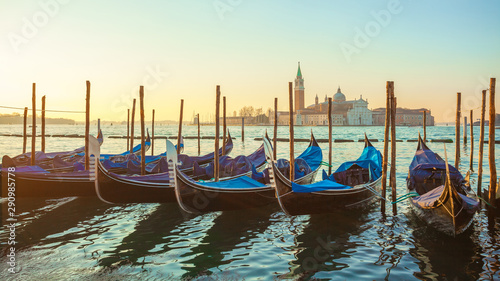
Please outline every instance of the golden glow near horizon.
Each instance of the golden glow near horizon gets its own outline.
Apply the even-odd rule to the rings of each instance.
[[[273,107],[274,97],[279,97],[279,110],[287,110],[288,82],[295,78],[297,61],[301,61],[301,67],[305,82],[305,104],[314,104],[314,96],[333,96],[339,84],[349,100],[362,96],[368,99],[369,108],[385,107],[385,81],[394,80],[398,106],[412,108],[429,107],[437,122],[454,121],[456,92],[462,92],[463,108],[470,109],[479,107],[481,90],[489,88],[489,77],[500,77],[500,38],[498,34],[500,3],[496,1],[462,2],[458,5],[453,1],[371,1],[317,1],[313,3],[298,1],[230,1],[226,0],[204,1],[150,1],[146,2],[41,0],[4,3],[0,29],[4,41],[1,45],[0,89],[3,97],[2,106],[25,107],[31,105],[31,84],[37,82],[37,97],[47,96],[47,109],[83,111],[85,107],[85,80],[91,81],[91,119],[123,121],[134,97],[138,99],[140,85],[144,85],[146,118],[150,120],[152,108],[156,110],[156,120],[177,120],[181,97],[185,100],[185,120],[191,120],[193,113],[199,113],[204,121],[215,111],[215,85],[221,85],[221,94],[227,97],[228,116],[244,106],[262,107],[264,112]],[[50,113],[46,117],[84,120],[84,114]],[[11,113],[15,110],[0,109],[0,113]]]

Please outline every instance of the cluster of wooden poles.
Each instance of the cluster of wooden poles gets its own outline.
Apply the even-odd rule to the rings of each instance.
[[[391,187],[392,199],[396,200],[396,117],[397,99],[394,94],[394,81],[386,81],[386,107],[383,156],[382,179],[382,197],[386,199],[389,140],[391,151],[389,178],[389,186]],[[495,104],[495,89],[496,79],[491,77],[489,91],[489,159],[490,181],[488,196],[490,203],[494,204],[497,185],[497,177],[495,161],[495,119],[496,115]],[[481,195],[483,164],[484,134],[486,101],[486,90],[482,90],[482,96],[478,170],[477,194]],[[89,155],[88,150],[90,119],[90,82],[86,80],[86,102],[85,143],[85,169],[89,169]],[[459,169],[460,157],[460,136],[461,100],[461,93],[457,92],[455,147],[455,167]],[[32,85],[32,133],[31,164],[35,166],[36,120],[36,83]],[[130,116],[130,109],[127,110],[127,148],[133,153],[134,131],[134,126],[136,99],[133,99],[132,112]],[[219,162],[219,147],[220,105],[220,86],[216,85],[216,102],[215,163]],[[332,173],[332,99],[328,97],[328,121],[329,127],[328,174]],[[290,179],[294,181],[294,131],[293,114],[289,114],[290,146]],[[141,141],[141,147],[145,147],[144,87],[140,86],[139,92],[140,106]],[[277,153],[278,99],[274,99],[274,114],[273,155],[276,160]],[[45,95],[42,99],[41,119],[42,123],[41,136],[41,150],[45,152]],[[179,125],[177,140],[177,152],[180,153],[182,128],[183,110],[184,100],[181,98]],[[473,171],[473,110],[470,110],[470,132],[471,140],[470,163],[470,170]],[[27,116],[28,108],[24,107],[23,153],[26,153],[27,129]],[[223,97],[223,145],[226,141],[226,97]],[[292,82],[288,82],[289,96],[289,112],[294,112]],[[152,113],[152,127],[151,154],[154,155],[154,123],[155,109]],[[145,175],[145,150],[141,148],[141,174]],[[426,118],[427,112],[423,110],[423,138],[426,142]],[[198,156],[200,153],[200,123],[199,114],[197,114],[198,126]],[[467,119],[464,115],[464,144],[468,143],[466,129]],[[219,181],[218,174],[219,166],[215,165],[215,181]],[[242,118],[242,140],[244,140],[244,118]],[[381,203],[381,209],[385,213],[385,202]],[[396,204],[393,204],[393,214],[397,213]],[[226,146],[222,145],[223,155]],[[100,127],[100,119],[97,126]]]

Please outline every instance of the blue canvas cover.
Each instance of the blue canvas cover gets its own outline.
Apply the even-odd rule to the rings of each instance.
[[[307,161],[302,158],[296,158],[294,162],[295,164],[295,170],[294,177],[295,179],[299,179],[313,171],[309,165]],[[276,163],[277,168],[285,177],[289,179],[290,171],[290,164],[289,160],[283,159],[278,159]],[[315,158],[311,158],[309,159],[313,159]],[[314,162],[313,165],[315,164]]]
[[[223,181],[213,182],[209,182],[201,183],[205,186],[221,188],[232,188],[230,189],[236,188],[241,189],[248,188],[265,187],[266,185],[251,178],[247,176],[242,176],[234,179]]]
[[[409,167],[410,170],[407,181],[409,190],[413,190],[422,195],[434,188],[444,183],[446,176],[446,165],[444,160],[437,154],[432,151],[422,142],[420,149],[416,153]],[[454,167],[448,164],[450,175],[450,179],[453,186],[459,192],[463,192],[462,186],[464,186],[465,180],[459,171]]]
[[[315,171],[320,165],[323,159],[322,151],[320,147],[315,143],[314,144],[314,145],[309,146],[303,153],[296,158],[297,159],[303,159],[307,164],[311,170],[311,171]]]
[[[347,170],[355,165],[359,167],[369,169],[371,174],[372,179],[376,179],[380,177],[382,173],[382,156],[380,152],[375,147],[371,146],[366,146],[361,155],[358,159],[354,161],[350,161],[342,163],[339,167],[334,173],[329,176],[323,170],[323,179],[328,179],[332,181],[339,181],[339,179],[335,179],[335,173],[339,173]]]
[[[228,177],[235,176],[249,172],[252,168],[252,165],[258,167],[264,164],[266,160],[263,145],[249,156],[245,156],[241,155],[236,157],[234,159],[228,156],[223,156],[219,158],[220,177]],[[200,167],[197,162],[193,163],[193,175],[197,178],[206,180],[210,179],[214,177],[214,162],[212,161],[205,167]]]
[[[307,185],[300,185],[293,182],[292,183],[292,188],[293,192],[303,193],[307,193],[319,191],[330,190],[338,190],[349,189],[352,187],[336,183],[338,182],[332,181],[327,179],[322,181]]]
[[[338,173],[343,172],[352,167],[357,166],[368,169],[371,174],[372,181],[378,178],[381,176],[382,164],[382,156],[380,152],[374,146],[369,145],[364,148],[360,157],[355,161],[343,162],[345,163],[341,164],[334,174],[328,176],[324,170],[323,173],[323,181],[307,185],[300,185],[292,182],[292,192],[304,193],[315,192],[327,190],[331,190],[346,189],[352,188],[351,186],[340,184],[335,178],[335,173]]]
[[[149,173],[153,174],[156,173],[164,173],[168,172],[168,164],[167,159],[163,157],[158,162],[149,164],[145,168],[146,172]]]
[[[264,184],[269,184],[270,182],[269,173],[269,169],[267,168],[262,171],[263,172],[258,172],[254,165],[252,165],[252,173],[251,178]]]
[[[102,161],[103,167],[107,169],[107,170],[112,169],[116,169],[120,168],[123,169],[127,169],[129,161],[130,162],[134,163],[132,164],[140,165],[140,160],[138,156],[134,154],[128,154],[125,159],[125,161],[119,162],[114,162],[108,159],[104,159],[106,160]]]
[[[348,169],[355,164],[363,168],[371,168],[373,178],[380,178],[382,171],[382,156],[380,152],[375,147],[371,146],[364,147],[364,149],[360,157],[355,161],[343,162],[335,172],[339,172],[344,171]]]
[[[427,208],[437,206],[439,203],[438,199],[439,199],[445,187],[443,184],[429,191],[422,195],[411,198],[412,202],[417,205],[421,207]],[[462,194],[458,193],[464,203],[467,207],[467,209],[479,208],[480,201],[468,197]]]
[[[210,162],[211,160],[213,163],[215,153],[213,152],[202,156],[190,156],[183,154],[179,154],[178,157],[178,162],[180,162],[179,169],[182,170],[190,168],[192,168],[195,162],[199,165],[202,165]],[[230,153],[233,148],[233,143],[229,135],[226,145],[225,149],[226,155]],[[222,148],[220,148],[219,151],[219,155],[222,155]]]

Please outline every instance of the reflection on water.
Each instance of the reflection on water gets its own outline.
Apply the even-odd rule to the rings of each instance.
[[[178,280],[182,278],[200,280],[269,280],[280,278],[294,280],[492,280],[500,278],[499,217],[489,221],[485,209],[476,217],[470,230],[455,239],[442,235],[427,227],[413,215],[406,201],[398,205],[398,216],[392,216],[391,207],[387,202],[387,216],[382,216],[378,205],[362,212],[341,212],[334,214],[289,217],[283,214],[277,204],[255,209],[212,213],[196,216],[187,215],[181,212],[176,204],[141,204],[107,205],[94,198],[32,199],[16,200],[17,225],[16,230],[16,255],[20,272],[15,275],[7,274],[7,241],[9,234],[5,219],[6,200],[2,200],[2,226],[0,233],[2,252],[0,259],[0,278],[9,280],[52,279],[90,279],[118,280],[125,279]],[[397,195],[406,194],[405,180],[408,166],[416,149],[416,143],[402,142],[398,144],[397,169]],[[240,143],[240,127],[231,127],[231,133],[236,137],[234,155],[252,153],[261,143],[251,139],[262,136],[263,127],[245,127],[246,143]],[[334,128],[334,138],[355,139],[362,138],[365,131],[372,138],[383,139],[383,127],[349,128]],[[334,166],[358,156],[362,148],[362,143],[334,143]],[[427,132],[428,138],[454,138],[454,127],[430,127]],[[13,143],[14,137],[0,137],[0,149],[10,155],[20,150],[19,143]],[[106,152],[121,152],[127,141],[106,138],[102,149]],[[80,146],[82,139],[55,140],[49,144],[50,151],[56,151],[56,143],[69,149]],[[398,139],[416,139],[419,128],[398,128]],[[465,173],[469,166],[470,147],[462,145],[461,172]],[[156,135],[175,135],[175,125],[155,128]],[[123,126],[103,127],[105,135],[124,134]],[[79,133],[80,126],[64,127],[50,127],[54,135],[58,130]],[[186,153],[197,154],[196,140],[186,140]],[[288,143],[278,143],[278,157],[288,157]],[[313,127],[316,138],[327,138],[327,127]],[[296,128],[296,137],[307,138],[311,127]],[[213,147],[213,142],[202,141],[202,153],[208,153]],[[444,152],[444,144],[430,143],[430,147],[440,154]],[[454,144],[448,144],[448,159],[454,159]],[[287,127],[279,127],[279,137],[288,137]],[[485,161],[484,186],[489,182],[487,161]],[[196,135],[196,128],[187,126],[185,135]],[[212,128],[204,127],[201,135],[213,135]],[[296,152],[300,153],[308,143],[297,143]],[[159,152],[164,145],[162,140],[157,142],[155,151]],[[0,126],[0,132],[10,131],[12,127]],[[383,142],[373,142],[375,147],[382,150]],[[325,159],[327,155],[326,145],[321,144]],[[473,174],[471,179],[474,184],[477,175]],[[473,160],[477,166],[477,153]]]

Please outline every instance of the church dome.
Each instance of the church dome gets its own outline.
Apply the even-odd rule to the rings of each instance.
[[[345,94],[341,93],[340,87],[339,87],[337,92],[333,97],[333,101],[338,102],[345,102],[346,100]]]

